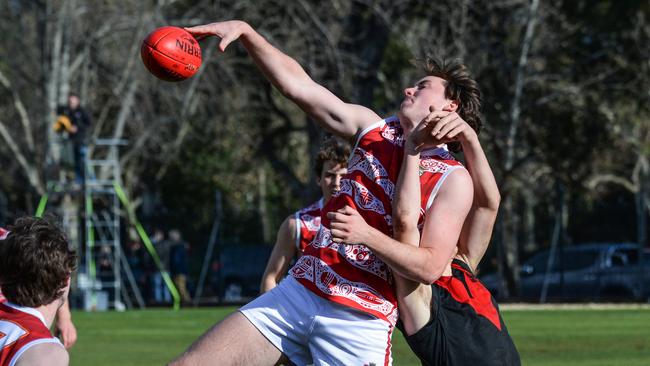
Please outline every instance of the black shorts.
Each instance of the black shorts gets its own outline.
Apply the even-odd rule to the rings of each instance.
[[[497,365],[501,366],[520,365],[520,357],[499,312],[497,304],[489,292],[471,272],[468,266],[463,261],[455,260],[452,264],[452,276],[441,278],[432,285],[431,321],[414,334],[405,337],[411,349],[421,360],[423,365]]]

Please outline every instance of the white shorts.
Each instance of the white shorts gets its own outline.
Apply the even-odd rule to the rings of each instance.
[[[287,356],[291,362],[299,366],[311,364],[317,365],[376,366],[392,364],[391,347],[391,338],[393,327],[387,322],[365,313],[327,300],[311,292],[290,276],[273,289],[244,306],[239,310],[270,342]]]

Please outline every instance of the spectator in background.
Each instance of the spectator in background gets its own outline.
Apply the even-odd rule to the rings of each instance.
[[[170,241],[170,259],[169,268],[173,281],[177,288],[181,297],[181,300],[186,304],[192,301],[187,288],[188,264],[188,258],[187,253],[189,249],[189,244],[183,240],[180,231],[176,229],[172,229],[169,233]]]
[[[141,243],[138,239],[134,239],[129,242],[126,253],[126,258],[129,265],[132,273],[137,284],[141,291],[146,287],[145,264],[145,256],[146,254],[143,247]]]
[[[86,156],[87,154],[88,134],[91,122],[87,114],[80,104],[80,99],[78,95],[74,93],[70,93],[68,99],[68,104],[60,109],[60,114],[68,118],[69,127],[63,122],[64,127],[68,132],[73,145],[75,177],[75,182],[82,185],[84,181],[85,165]]]
[[[159,303],[167,303],[171,302],[171,294],[163,280],[161,270],[155,264],[151,266],[152,273],[151,274],[151,282],[154,302]],[[170,246],[171,242],[165,239],[164,232],[160,229],[154,229],[154,234],[151,239],[152,242],[160,260],[160,265],[162,266],[162,270],[167,271],[169,270]]]

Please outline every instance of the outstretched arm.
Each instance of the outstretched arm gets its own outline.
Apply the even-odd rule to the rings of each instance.
[[[286,273],[290,262],[295,255],[297,251],[295,242],[296,222],[292,216],[286,218],[280,227],[277,234],[276,242],[262,278],[260,289],[260,293],[264,293],[275,287],[281,280]]]
[[[193,27],[185,29],[195,36],[205,36],[216,35],[222,39],[219,45],[220,51],[225,51],[226,47],[234,40],[239,39],[257,66],[271,83],[284,95],[295,103],[328,131],[349,140],[370,124],[380,119],[374,112],[369,109],[359,105],[345,103],[331,92],[314,81],[296,61],[276,48],[268,42],[247,23],[240,21],[224,21]]]
[[[494,176],[476,133],[464,120],[454,113],[450,118],[442,120],[434,126],[431,133],[446,141],[459,140],[462,145],[467,168],[470,173],[474,188],[474,194],[472,207],[463,226],[458,245],[458,255],[475,271],[489,244],[500,202],[500,193]]]

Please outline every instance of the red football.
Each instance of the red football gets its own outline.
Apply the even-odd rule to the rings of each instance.
[[[150,33],[144,40],[141,47],[141,55],[143,62],[146,67],[152,74],[161,79],[167,81],[179,81],[184,80],[194,75],[198,70],[201,64],[201,50],[199,45],[195,38],[188,32],[181,28],[169,26],[165,26],[157,29]]]

